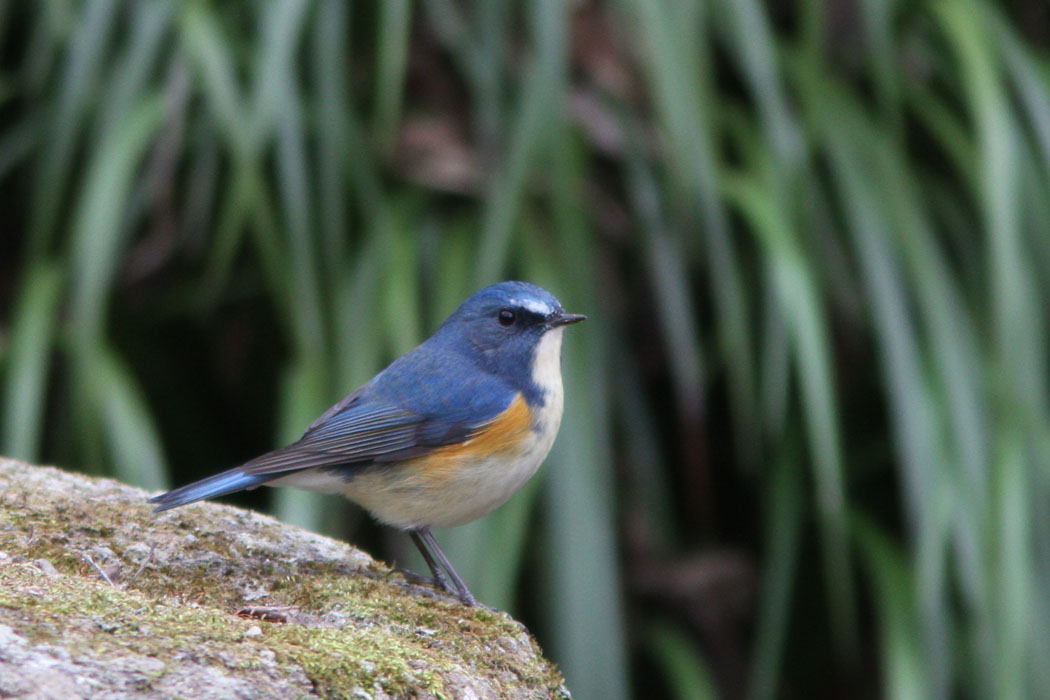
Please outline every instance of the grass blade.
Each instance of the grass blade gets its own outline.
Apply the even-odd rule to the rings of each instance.
[[[702,700],[707,698],[715,700],[720,697],[713,679],[711,671],[693,640],[666,623],[652,622],[647,629],[646,640],[652,651],[652,657],[663,667],[665,675],[671,687],[671,697],[681,700]]]
[[[163,118],[163,101],[158,95],[139,102],[120,125],[112,130],[106,140],[100,144],[85,178],[85,186],[78,200],[72,231],[73,244],[71,317],[78,344],[98,344],[103,336],[107,296],[114,278],[127,225],[122,219],[130,198],[137,169]]]
[[[749,339],[750,313],[734,241],[729,232],[729,224],[719,188],[722,176],[714,145],[718,137],[712,125],[717,118],[718,108],[708,76],[710,61],[702,5],[681,3],[669,5],[638,0],[631,5],[639,27],[639,34],[657,113],[657,123],[666,137],[664,148],[671,165],[667,189],[676,195],[673,210],[681,212],[681,222],[674,222],[672,230],[702,231],[706,245],[705,260],[715,305],[719,359],[727,369],[737,444],[746,455],[754,412],[755,390],[753,353]]]
[[[374,99],[375,103],[371,134],[383,151],[392,145],[398,129],[409,53],[409,40],[412,24],[411,5],[408,0],[389,0],[380,5],[377,38],[376,75]]]
[[[498,281],[507,259],[512,229],[518,215],[523,197],[527,175],[541,154],[550,144],[547,135],[553,132],[561,113],[560,92],[563,88],[566,70],[566,6],[556,0],[537,0],[531,7],[531,26],[533,41],[533,59],[526,74],[516,109],[517,118],[512,129],[508,155],[505,162],[493,179],[492,190],[486,195],[475,280],[478,287]]]
[[[91,380],[94,403],[98,408],[105,431],[108,452],[112,460],[112,474],[121,481],[152,491],[168,488],[167,472],[162,442],[144,395],[125,366],[111,350],[107,349],[99,353],[93,367],[95,372]]]
[[[802,504],[801,483],[796,457],[786,448],[774,463],[767,496],[765,535],[766,550],[765,569],[763,574],[748,697],[754,700],[763,700],[777,697],[778,682],[786,637],[792,592],[799,552],[799,537],[802,527]]]
[[[347,148],[347,139],[343,123],[348,97],[346,70],[348,47],[344,38],[349,32],[348,9],[345,4],[336,0],[327,0],[318,4],[312,35],[314,84],[318,105],[316,133],[317,144],[314,153],[317,169],[317,203],[323,270],[327,277],[325,286],[332,297],[336,295],[339,284],[339,276],[346,261],[346,234],[349,228],[346,196],[347,180],[339,155]]]
[[[48,130],[49,135],[36,174],[30,208],[28,259],[39,259],[49,247],[61,214],[60,203],[64,201],[86,107],[99,82],[102,64],[117,17],[118,5],[114,0],[100,0],[82,6],[82,14],[78,19],[59,83],[60,88]]]
[[[615,508],[610,406],[611,394],[607,369],[609,361],[606,310],[589,266],[576,266],[575,261],[584,260],[590,249],[590,231],[576,204],[584,186],[582,162],[566,129],[562,131],[552,158],[554,219],[551,228],[562,233],[556,253],[536,234],[522,240],[526,274],[537,283],[555,291],[566,308],[588,313],[588,321],[567,334],[563,349],[563,374],[566,387],[564,421],[548,462],[543,488],[544,555],[551,578],[547,609],[553,652],[576,694],[581,697],[626,698],[629,686],[629,671],[625,654],[626,627],[621,586]]]
[[[7,362],[3,404],[3,423],[0,443],[3,453],[15,458],[35,462],[40,458],[48,382],[61,301],[62,278],[56,263],[40,262],[26,272],[19,300],[14,309],[11,328],[11,342]]]
[[[885,685],[882,696],[895,700],[916,700],[928,696],[925,691],[929,684],[923,676],[924,667],[919,660],[922,656],[916,644],[920,637],[913,611],[917,608],[914,598],[915,583],[910,576],[909,567],[889,539],[873,525],[857,519],[854,528],[859,551],[870,575],[879,612],[881,660]]]
[[[767,250],[775,286],[782,304],[792,346],[792,358],[799,380],[800,396],[813,466],[831,618],[838,648],[848,656],[855,651],[855,613],[851,583],[852,577],[846,528],[846,501],[841,438],[831,363],[828,332],[814,276],[789,227],[790,218],[779,211],[773,198],[756,183],[738,178],[727,181],[727,195],[751,222],[754,231]]]

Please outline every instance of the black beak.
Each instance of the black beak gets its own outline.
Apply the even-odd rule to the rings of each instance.
[[[587,319],[587,315],[564,313],[566,312],[561,312],[555,314],[549,318],[547,322],[550,327],[557,327],[577,323]]]

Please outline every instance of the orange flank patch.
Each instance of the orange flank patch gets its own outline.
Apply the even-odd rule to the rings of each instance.
[[[440,482],[454,477],[460,469],[476,461],[505,454],[510,459],[527,438],[531,428],[531,412],[523,396],[519,393],[502,413],[479,429],[469,438],[463,442],[443,447],[427,455],[414,459],[426,480]]]

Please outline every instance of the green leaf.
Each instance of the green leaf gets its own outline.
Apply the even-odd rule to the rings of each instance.
[[[3,397],[2,452],[12,457],[32,462],[40,460],[46,403],[55,342],[55,331],[58,323],[63,279],[57,263],[42,260],[27,270],[13,313],[11,327],[11,343],[7,359]]]
[[[164,117],[163,102],[155,96],[140,101],[124,118],[120,126],[112,130],[94,153],[84,179],[85,185],[79,194],[71,234],[73,246],[71,314],[76,345],[99,344],[103,335],[108,297],[122,251],[128,222],[122,220],[129,205],[139,165]]]
[[[411,4],[407,0],[388,0],[380,5],[376,62],[375,105],[372,126],[373,136],[384,150],[392,145],[399,125],[402,99],[409,54],[409,41],[412,24]]]
[[[99,353],[91,364],[92,403],[97,406],[106,435],[106,443],[112,462],[112,474],[121,481],[152,491],[168,488],[167,472],[162,442],[145,397],[128,369],[112,350],[106,348]]]
[[[30,210],[28,259],[38,259],[48,251],[62,212],[60,205],[65,199],[88,102],[98,87],[101,74],[101,65],[117,18],[118,4],[113,0],[101,0],[83,5],[81,15],[77,17],[75,32],[69,44],[56,96],[51,106],[44,149],[36,169]]]
[[[670,685],[671,693],[670,697],[682,700],[702,700],[706,698],[717,700],[719,696],[711,670],[692,638],[669,624],[662,622],[651,622],[648,626],[646,639],[654,660],[662,667]]]
[[[879,614],[880,657],[883,668],[884,687],[882,696],[895,700],[919,700],[926,697],[927,682],[924,676],[925,669],[921,661],[922,655],[917,647],[920,637],[919,626],[914,613],[916,606],[914,595],[915,585],[908,566],[891,540],[873,524],[857,518],[854,523],[854,529],[862,561],[866,564]]]

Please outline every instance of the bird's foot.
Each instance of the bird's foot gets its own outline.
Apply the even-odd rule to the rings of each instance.
[[[480,607],[478,601],[465,586],[459,587],[452,584],[439,570],[435,570],[435,574],[431,578],[401,567],[394,567],[390,572],[402,575],[410,583],[415,584],[428,585],[451,595],[470,607]]]
[[[444,576],[426,576],[405,568],[399,567],[395,567],[390,571],[404,577],[409,583],[431,586],[452,594],[458,596],[458,591],[452,587]]]

